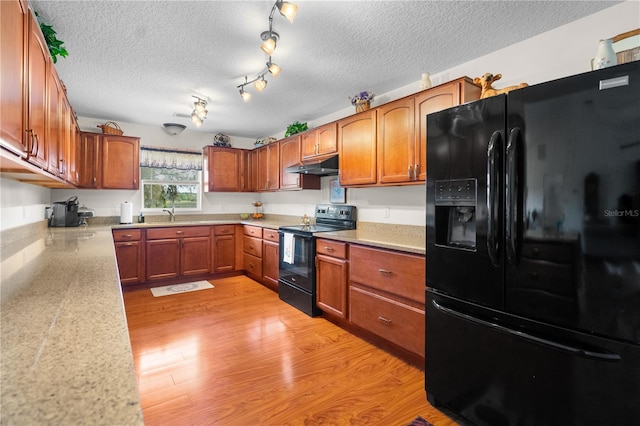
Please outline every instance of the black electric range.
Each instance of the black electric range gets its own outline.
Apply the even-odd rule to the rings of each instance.
[[[322,313],[316,305],[316,274],[315,263],[316,241],[314,234],[318,233],[345,230],[351,230],[356,228],[356,207],[348,205],[323,205],[316,205],[314,218],[315,224],[286,226],[279,228],[280,251],[279,260],[279,295],[281,299],[311,316],[316,316]]]

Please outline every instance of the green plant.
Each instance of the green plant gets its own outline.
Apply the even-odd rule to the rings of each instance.
[[[296,121],[288,126],[284,136],[287,137],[308,130],[308,127],[306,121],[305,123],[301,123],[297,121]]]
[[[52,26],[44,24],[40,21],[37,11],[35,14],[46,42],[54,63],[57,63],[57,56],[67,57],[68,53],[65,47],[63,46],[64,42],[58,39],[55,31]]]

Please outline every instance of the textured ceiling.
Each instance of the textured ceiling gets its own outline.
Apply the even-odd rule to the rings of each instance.
[[[264,69],[267,58],[259,48],[261,32],[268,29],[268,16],[275,1],[30,1],[45,23],[53,25],[69,53],[69,57],[59,59],[56,67],[67,88],[71,104],[80,116],[160,126],[165,122],[178,122],[195,129],[189,118],[182,118],[174,114],[191,114],[194,93],[207,98],[209,115],[199,131],[254,138],[281,133],[293,121],[310,121],[350,106],[348,97],[364,89],[380,94],[418,81],[422,72],[436,73],[614,5],[611,1],[316,1],[292,0],[300,7],[293,23],[275,12],[272,28],[281,35],[272,60],[284,69],[278,78],[267,76],[268,86],[262,93],[256,93],[252,84],[246,89],[254,94],[249,103],[243,102],[236,86],[244,81],[245,74],[251,79]]]

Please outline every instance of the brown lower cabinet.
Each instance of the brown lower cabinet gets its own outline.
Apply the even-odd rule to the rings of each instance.
[[[245,225],[243,229],[243,262],[245,273],[252,278],[275,291],[278,289],[279,245],[278,233],[277,230],[255,226]]]
[[[242,229],[240,225],[228,224],[230,225],[196,226],[189,225],[145,228],[116,229],[112,230],[121,285],[130,285],[166,280],[173,283],[183,281],[188,281],[189,277],[202,276],[232,272],[240,273],[242,269],[242,259],[238,257],[236,229]]]
[[[129,229],[125,230],[114,230],[113,234],[116,256],[120,279],[122,285],[136,284],[144,281],[145,277],[144,245],[143,232],[139,229]]]
[[[146,229],[146,277],[147,281],[166,279],[182,276],[205,274],[210,273],[211,267],[211,226],[182,226],[177,227]]]
[[[316,242],[317,306],[324,312],[342,319],[346,319],[348,315],[347,306],[348,282],[348,274],[347,245],[348,244],[329,240],[319,239]]]
[[[425,329],[425,293],[424,280],[426,269],[426,260],[424,256],[354,244],[349,244],[318,238],[316,246],[317,284],[317,304],[328,319],[332,319],[367,338],[371,338],[376,343],[394,350],[411,362],[418,364],[424,359]]]
[[[218,225],[213,227],[214,231],[214,246],[212,251],[213,257],[213,272],[216,273],[233,271],[235,268],[235,225]]]
[[[277,230],[264,228],[263,231],[263,247],[262,251],[263,259],[263,283],[267,286],[275,291],[278,291],[279,266],[279,235]]]

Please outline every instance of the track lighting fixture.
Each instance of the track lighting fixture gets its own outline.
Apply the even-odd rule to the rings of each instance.
[[[260,36],[263,42],[260,46],[263,52],[269,56],[268,62],[266,64],[266,69],[259,73],[256,78],[249,80],[245,75],[245,82],[237,86],[241,96],[246,103],[252,95],[244,90],[247,85],[253,83],[256,90],[260,92],[266,88],[267,84],[267,80],[265,80],[265,76],[268,72],[276,78],[281,71],[281,67],[272,62],[272,55],[280,38],[279,34],[273,30],[273,16],[276,10],[283,16],[292,23],[297,12],[298,6],[294,4],[281,0],[277,0],[271,10],[269,17],[269,30],[262,32]]]
[[[197,99],[194,103],[194,108],[191,115],[192,121],[196,127],[200,127],[203,123],[203,121],[206,117],[208,112],[206,109],[207,103],[205,100],[194,95],[191,96]]]

